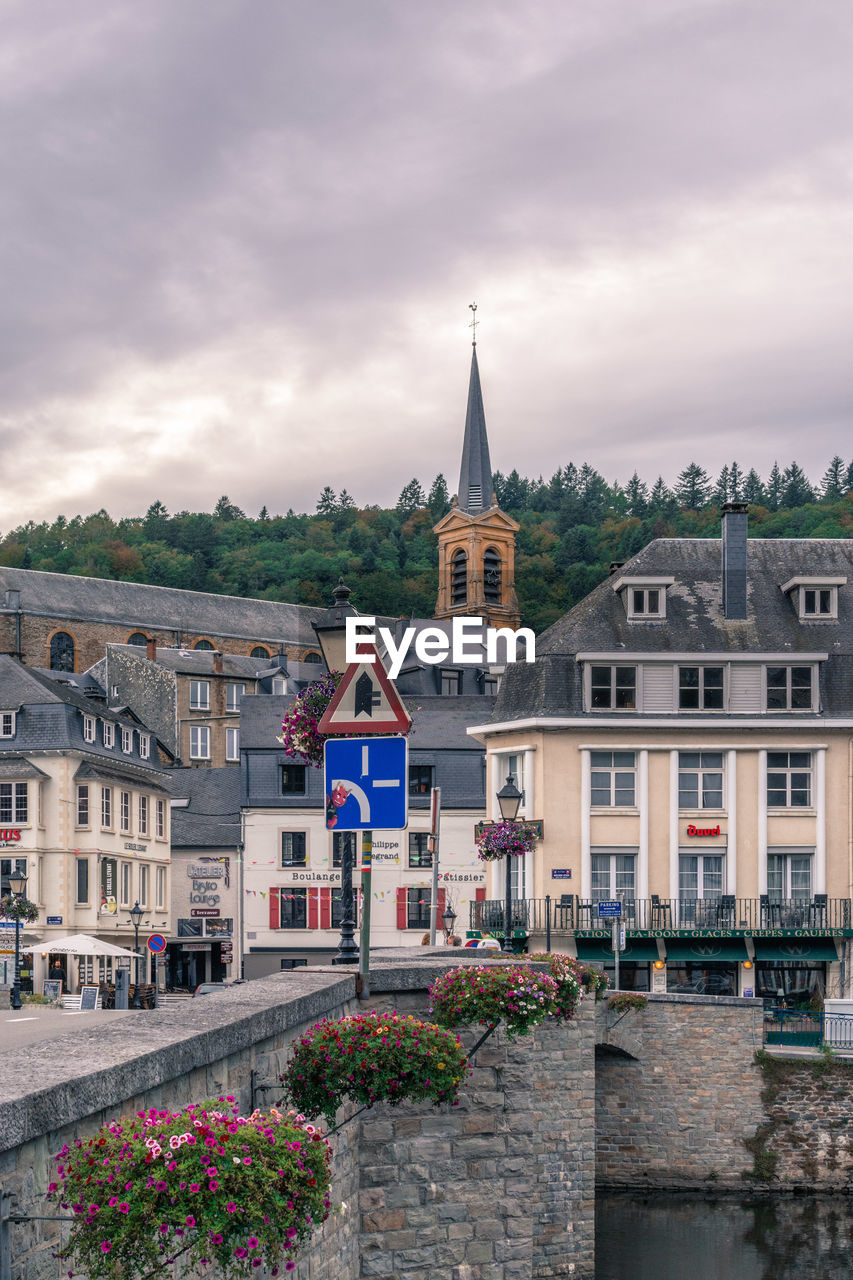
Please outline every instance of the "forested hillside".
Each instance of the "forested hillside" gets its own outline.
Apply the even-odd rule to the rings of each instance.
[[[432,526],[450,507],[446,480],[439,474],[427,492],[416,478],[406,485],[393,509],[360,508],[346,491],[323,490],[313,514],[271,515],[265,508],[252,519],[222,496],[211,513],[169,512],[155,500],[143,516],[114,521],[106,511],[22,526],[0,538],[0,564],[55,572],[122,579],[188,589],[325,605],[340,574],[353,589],[353,600],[361,612],[429,616],[435,607],[437,554]],[[524,623],[541,631],[606,576],[612,561],[624,561],[656,536],[718,537],[720,503],[733,499],[750,502],[750,532],[753,537],[853,537],[853,465],[835,457],[815,487],[796,462],[782,471],[776,464],[766,480],[731,463],[714,482],[697,463],[689,463],[671,489],[660,478],[650,486],[635,473],[626,485],[610,484],[590,466],[566,465],[547,481],[497,473],[493,480],[500,506],[519,521],[516,582]]]

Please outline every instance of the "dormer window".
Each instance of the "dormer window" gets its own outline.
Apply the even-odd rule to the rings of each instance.
[[[0,738],[10,738],[15,736],[16,728],[16,712],[0,712]]]
[[[111,722],[102,722],[102,738],[104,747],[111,748],[114,746],[115,736],[115,725]]]
[[[644,577],[619,575],[612,584],[613,590],[620,594],[629,620],[638,622],[663,620],[666,616],[666,602],[667,588],[675,582],[673,577]]]
[[[847,577],[822,577],[812,576],[793,578],[782,586],[782,590],[789,596],[800,619],[805,622],[829,622],[838,620],[838,587],[846,585]]]

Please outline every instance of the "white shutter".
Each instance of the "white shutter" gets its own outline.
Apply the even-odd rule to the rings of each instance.
[[[642,709],[644,713],[672,713],[675,709],[674,682],[674,669],[672,665],[661,663],[644,665],[642,673]]]
[[[730,665],[729,698],[729,710],[733,713],[759,714],[763,711],[762,700],[762,664],[734,662]]]

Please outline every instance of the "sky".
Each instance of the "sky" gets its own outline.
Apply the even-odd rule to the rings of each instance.
[[[493,469],[547,477],[569,461],[590,463],[611,480],[673,478],[692,459],[714,474],[733,459],[764,474],[795,459],[818,481],[834,453],[853,459],[853,75],[853,6],[825,0],[365,0],[0,0],[4,37],[0,52],[0,434],[4,458],[0,528],[106,508],[113,517],[142,514],[157,499],[170,510],[210,511],[221,494],[250,514],[313,510],[323,485],[348,490],[358,505],[391,505],[413,476],[427,486],[439,471],[456,491],[470,364],[470,302],[477,302],[477,345]]]

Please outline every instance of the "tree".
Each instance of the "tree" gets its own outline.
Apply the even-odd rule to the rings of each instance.
[[[774,461],[773,467],[770,474],[766,488],[767,507],[772,511],[777,511],[781,505],[783,485],[782,476],[777,461]]]
[[[269,515],[268,510],[266,505],[263,505],[260,511],[258,516],[258,520],[262,522],[267,522],[269,519]]]
[[[782,497],[783,505],[788,508],[793,508],[805,505],[814,499],[814,492],[805,474],[798,464],[793,461],[783,474],[783,486]]]
[[[714,489],[712,497],[714,504],[721,506],[729,501],[730,489],[730,470],[728,465],[724,465],[720,473]]]
[[[625,488],[625,496],[627,504],[627,511],[630,516],[641,518],[647,513],[649,502],[649,493],[648,486],[639,477],[636,469]]]
[[[164,541],[167,535],[169,526],[169,517],[167,509],[161,501],[157,500],[150,505],[144,518],[143,527],[146,538],[151,541]]]
[[[833,501],[839,499],[845,491],[844,463],[840,456],[834,455],[821,481],[821,496],[825,499]]]
[[[322,515],[327,515],[334,514],[337,508],[337,498],[334,490],[329,486],[325,486],[316,504],[316,512]]]
[[[698,511],[707,505],[710,491],[710,479],[706,471],[695,462],[691,462],[678,476],[674,493],[679,506],[684,509]]]
[[[844,479],[845,492],[850,492],[853,488],[853,459],[845,470]]]
[[[355,510],[355,501],[345,488],[340,491],[338,502],[338,507],[340,511]]]
[[[218,500],[214,508],[213,517],[226,521],[231,521],[245,518],[245,513],[240,509],[231,503],[227,495],[222,495]]]
[[[445,479],[441,472],[435,478],[430,489],[427,501],[433,519],[438,520],[450,510],[450,497]]]
[[[660,475],[650,492],[648,508],[650,513],[665,515],[672,514],[677,506],[675,496],[669,489]]]
[[[729,468],[728,485],[729,497],[731,501],[742,501],[743,474],[737,462],[733,461]]]
[[[742,491],[742,497],[743,501],[753,504],[762,504],[766,497],[765,490],[759,475],[752,467],[743,482]]]
[[[426,505],[426,500],[421,483],[414,477],[403,489],[398,498],[396,505],[397,512],[404,518]]]

